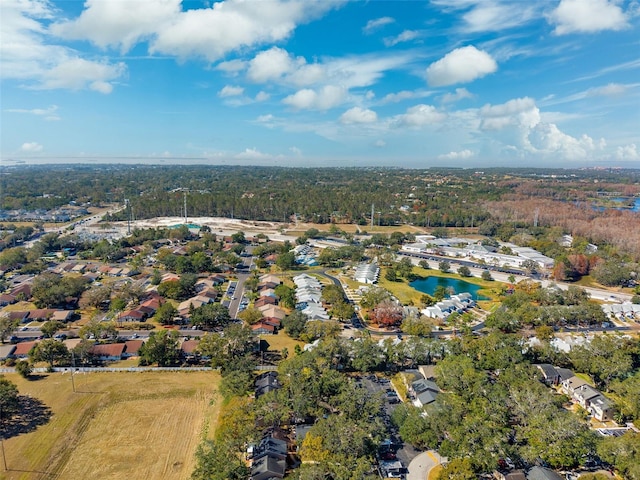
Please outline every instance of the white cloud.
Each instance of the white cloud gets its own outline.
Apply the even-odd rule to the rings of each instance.
[[[248,148],[234,156],[238,159],[249,160],[264,160],[273,158],[272,155],[263,153],[259,151],[255,148]]]
[[[312,85],[321,83],[328,78],[327,66],[316,63],[312,64],[304,64],[298,63],[298,68],[287,77],[287,81],[299,87]]]
[[[298,91],[294,94],[283,99],[283,103],[297,109],[310,109],[327,110],[342,104],[346,98],[347,92],[345,88],[332,85],[326,85],[317,91],[310,89],[303,89]]]
[[[513,99],[501,105],[486,105],[480,109],[480,113],[481,123],[480,127],[484,130],[499,130],[509,126],[523,126],[526,128],[533,128],[540,120],[540,112],[536,105],[534,100],[528,97]]]
[[[619,146],[616,151],[615,157],[619,160],[640,160],[640,151],[639,153],[635,144],[630,144],[625,146]]]
[[[230,75],[235,76],[241,71],[247,68],[247,62],[239,59],[235,59],[233,60],[221,62],[217,64],[215,68],[226,73]]]
[[[628,89],[630,85],[626,85],[613,83],[608,83],[610,84],[600,87],[596,87],[592,88],[587,91],[587,96],[619,96],[624,94]]]
[[[453,103],[463,99],[469,98],[473,98],[475,96],[469,92],[466,88],[456,88],[455,93],[447,93],[442,96],[440,100],[444,103]]]
[[[538,18],[539,12],[544,6],[544,2],[518,2],[498,0],[431,0],[433,4],[440,7],[447,13],[459,10],[466,10],[460,17],[465,23],[461,30],[468,33],[491,31],[495,32],[517,27]]]
[[[463,15],[463,19],[466,23],[465,31],[472,32],[499,31],[520,26],[530,21],[536,17],[537,13],[535,4],[531,5],[521,2],[513,2],[503,3],[484,0],[479,2],[473,9]]]
[[[270,94],[266,93],[268,92],[261,91],[256,94],[255,99],[256,102],[262,102],[267,100],[270,98]]]
[[[556,154],[567,160],[577,160],[587,158],[590,153],[596,149],[596,145],[591,137],[584,134],[578,138],[575,138],[562,132],[555,124],[541,122],[537,124],[529,134],[528,139],[532,147],[539,152],[547,155]]]
[[[374,111],[367,109],[363,109],[357,106],[350,109],[343,113],[340,117],[340,122],[344,124],[354,124],[373,123],[377,121],[377,115]]]
[[[383,39],[383,43],[388,47],[394,46],[400,43],[407,42],[415,39],[420,37],[421,33],[417,31],[410,30],[406,30],[394,37],[387,37]]]
[[[373,20],[369,20],[363,30],[364,34],[371,34],[376,30],[384,26],[396,22],[392,17],[382,17]]]
[[[426,73],[427,80],[430,85],[437,86],[444,86],[459,83],[467,83],[491,73],[497,71],[497,64],[490,54],[473,46],[466,46],[454,50],[446,55],[441,59],[433,63],[427,68]]]
[[[256,121],[260,123],[268,123],[272,122],[275,118],[272,114],[265,114],[267,115],[262,115],[257,117]]]
[[[457,160],[461,160],[472,158],[475,154],[474,152],[468,149],[460,151],[453,151],[446,154],[439,155],[438,158],[441,159]]]
[[[25,80],[29,82],[25,86],[38,89],[49,89],[66,88],[75,90],[87,88],[103,93],[110,93],[113,88],[112,82],[127,73],[124,63],[111,64],[106,61],[87,60],[79,57],[77,52],[67,47],[45,43],[51,39],[47,35],[47,30],[44,24],[53,18],[55,12],[50,3],[44,0],[7,0],[2,3],[2,14],[0,20],[2,31],[2,41],[0,45],[1,76],[5,78]]]
[[[60,37],[73,40],[88,40],[100,47],[119,47],[123,53],[129,51],[134,44],[143,39],[151,37],[161,30],[168,27],[173,19],[177,17],[181,11],[181,0],[137,1],[133,2],[94,0],[86,0],[83,10],[79,17],[73,20],[56,23],[51,26],[51,31]]]
[[[229,0],[213,3],[213,7],[182,10],[181,0],[166,0],[126,2],[117,1],[88,0],[81,15],[76,19],[56,24],[51,28],[54,33],[69,39],[88,40],[102,47],[118,47],[125,53],[138,42],[148,40],[150,54],[161,53],[177,56],[182,59],[193,57],[202,57],[212,62],[223,58],[225,54],[242,48],[286,40],[299,24],[305,23],[320,17],[330,10],[342,4],[343,0],[328,0],[320,2],[309,2],[305,0],[262,0],[258,2],[246,2],[242,0]]]
[[[596,143],[592,138],[585,134],[577,138],[562,132],[556,124],[543,121],[540,112],[533,99],[526,97],[511,100],[501,105],[486,105],[480,109],[479,114],[481,122],[479,127],[496,140],[503,144],[507,149],[554,158],[569,160],[578,160],[587,158],[594,151],[601,150],[606,146],[606,142],[602,139]]]
[[[384,140],[380,139],[379,139],[374,142],[374,146],[377,148],[382,148],[386,146],[386,142]]]
[[[32,109],[7,109],[6,112],[17,113],[21,113],[30,114],[43,117],[49,121],[56,121],[62,119],[57,115],[58,105],[52,105],[45,109],[40,108]]]
[[[43,74],[42,79],[42,83],[34,88],[41,89],[54,89],[63,88],[77,90],[85,88],[89,88],[104,94],[111,93],[113,86],[109,82],[117,79],[123,76],[126,72],[126,67],[124,63],[113,64],[90,61],[79,58],[73,58],[62,62],[57,65]]]
[[[446,114],[440,112],[433,106],[422,104],[417,105],[407,109],[405,114],[398,115],[393,118],[393,121],[399,125],[413,127],[419,127],[421,126],[435,124],[443,122],[446,118]]]
[[[302,151],[300,148],[293,146],[289,148],[289,150],[293,155],[298,157],[302,156]]]
[[[270,49],[259,53],[250,61],[247,73],[248,78],[253,81],[261,83],[275,80],[292,71],[295,66],[295,61],[292,59],[287,51],[278,47],[273,47]]]
[[[244,88],[239,86],[236,86],[226,85],[218,92],[218,96],[222,98],[237,96],[241,96],[244,92]]]
[[[300,23],[305,23],[319,17],[335,6],[336,2],[329,1],[317,2],[309,2],[301,0],[284,1],[278,0],[265,0],[258,2],[247,2],[239,0],[229,0],[224,2],[214,3],[212,8],[195,9],[181,12],[173,18],[170,24],[157,31],[155,38],[151,43],[150,52],[174,55],[180,58],[203,57],[210,61],[216,61],[229,52],[245,47],[249,47],[267,43],[274,43],[287,39]]]
[[[43,150],[43,146],[39,144],[36,142],[25,142],[21,147],[21,151],[28,153],[35,153],[40,152]]]
[[[424,98],[430,96],[432,92],[424,90],[419,90],[411,91],[406,90],[402,91],[388,94],[381,99],[381,104],[393,103],[397,103],[406,100],[411,99]]]
[[[616,1],[602,0],[561,0],[560,4],[547,17],[549,22],[556,25],[554,32],[558,35],[581,32],[586,33],[592,33],[607,30],[618,30],[628,27],[627,17]]]

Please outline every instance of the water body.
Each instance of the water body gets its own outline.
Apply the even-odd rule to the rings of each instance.
[[[618,210],[625,210],[635,212],[640,212],[640,198],[635,198],[633,203],[631,207],[618,207],[614,206],[608,207],[599,206],[593,208],[598,211],[603,211],[607,209],[612,208]],[[620,203],[625,202],[629,200],[628,198],[617,197],[610,199],[614,202]]]
[[[491,298],[477,294],[481,287],[471,283],[459,279],[433,276],[431,276],[426,278],[413,281],[409,284],[411,287],[423,293],[433,295],[437,287],[440,286],[447,288],[451,287],[455,294],[466,292],[470,293],[475,300],[488,300]]]

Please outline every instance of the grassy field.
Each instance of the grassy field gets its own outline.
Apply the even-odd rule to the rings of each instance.
[[[203,435],[212,438],[220,406],[220,400],[216,393],[220,377],[217,372],[132,372],[75,374],[74,379],[77,392],[73,394],[70,375],[58,373],[44,375],[37,380],[27,381],[12,373],[6,376],[17,385],[21,395],[30,396],[38,408],[49,407],[51,415],[48,421],[27,433],[12,436],[3,442],[9,472],[0,472],[0,479],[17,480],[58,478],[63,479],[105,478],[112,479],[188,479],[194,467],[194,452]]]
[[[276,335],[261,335],[260,338],[268,342],[270,351],[280,351],[284,348],[287,348],[289,354],[293,354],[296,344],[303,348],[304,342],[296,340],[290,337],[281,329]]]

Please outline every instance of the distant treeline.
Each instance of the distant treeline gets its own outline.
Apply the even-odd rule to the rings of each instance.
[[[563,231],[633,250],[640,244],[633,233],[639,232],[637,214],[629,212],[599,211],[590,207],[603,192],[621,192],[630,197],[640,193],[640,170],[599,170],[485,169],[481,170],[436,168],[424,169],[366,168],[296,168],[228,166],[60,165],[3,167],[0,171],[0,207],[5,210],[18,209],[54,208],[74,201],[80,204],[123,203],[128,198],[134,219],[164,216],[183,216],[185,196],[187,216],[216,216],[268,221],[288,222],[295,218],[304,222],[369,225],[373,219],[374,225],[398,225],[407,223],[424,227],[463,227],[490,230],[497,224],[511,223],[515,229],[530,226],[561,226]],[[124,220],[128,212],[122,211],[112,220]]]

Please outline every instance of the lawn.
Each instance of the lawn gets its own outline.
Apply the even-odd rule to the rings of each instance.
[[[45,409],[50,409],[50,418],[38,427],[22,434],[10,436],[4,443],[8,471],[0,478],[25,480],[39,478],[177,479],[188,479],[194,467],[194,452],[203,434],[212,439],[219,410],[219,398],[215,392],[220,378],[217,372],[121,372],[115,373],[98,372],[74,375],[76,394],[72,391],[70,374],[56,373],[45,375],[36,380],[28,381],[14,374],[5,375],[17,385],[20,395],[29,396],[34,418],[46,418]]]
[[[281,330],[275,335],[262,335],[259,337],[269,343],[269,351],[282,351],[283,348],[287,348],[289,355],[293,353],[296,345],[303,347],[305,343],[301,341],[296,340],[288,336],[284,331],[285,330]]]

